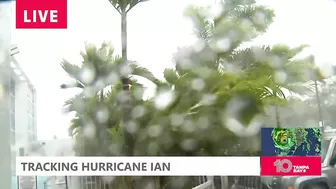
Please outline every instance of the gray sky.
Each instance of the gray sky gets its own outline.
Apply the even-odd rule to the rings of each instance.
[[[74,94],[74,91],[66,91],[59,89],[61,83],[68,80],[58,63],[64,58],[72,62],[80,61],[79,52],[84,46],[84,40],[98,44],[105,40],[110,40],[120,53],[120,17],[107,0],[68,0],[68,29],[64,30],[14,30],[12,36],[12,43],[18,44],[20,51],[17,58],[21,66],[37,89],[37,123],[39,139],[49,139],[56,135],[61,138],[67,137],[67,133],[70,117],[61,113],[63,102]],[[161,76],[163,69],[172,66],[171,61],[172,53],[176,51],[177,47],[192,43],[193,41],[191,25],[183,16],[183,10],[187,4],[203,4],[211,0],[152,0],[136,6],[128,15],[128,35],[129,59],[134,60],[153,71],[155,75]],[[324,65],[336,64],[336,58],[333,46],[336,42],[336,29],[335,25],[336,11],[336,3],[326,0],[260,0],[261,3],[271,6],[276,12],[276,19],[269,32],[256,40],[255,44],[266,44],[285,43],[291,45],[308,44],[312,46],[310,51],[316,55],[319,64]]]

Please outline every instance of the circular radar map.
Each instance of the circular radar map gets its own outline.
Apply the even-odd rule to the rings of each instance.
[[[321,132],[319,128],[262,128],[262,155],[275,156],[317,156],[321,154]]]

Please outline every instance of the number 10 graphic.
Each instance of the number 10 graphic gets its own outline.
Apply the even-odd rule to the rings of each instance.
[[[279,159],[274,162],[274,164],[275,168],[276,166],[276,172],[279,173],[289,173],[292,169],[292,162],[289,160],[287,159],[279,160]],[[284,168],[284,165],[287,164],[287,168]]]

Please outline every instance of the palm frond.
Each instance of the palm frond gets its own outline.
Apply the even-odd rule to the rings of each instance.
[[[260,34],[266,32],[271,23],[273,23],[275,15],[273,10],[265,6],[257,5],[251,4],[253,5],[245,6],[239,6],[234,9],[231,13],[230,15],[234,22],[237,22],[241,24],[245,24],[247,28],[248,27],[251,27],[251,32],[255,31],[256,32]]]
[[[71,120],[70,127],[68,129],[68,135],[72,137],[77,135],[78,134],[79,134],[81,127],[80,129],[81,125],[81,121],[79,117],[76,117]]]
[[[210,10],[205,7],[193,6],[189,6],[185,11],[185,15],[191,19],[194,25],[194,32],[197,37],[204,40],[204,41],[209,42],[210,39],[212,35],[212,31],[214,27],[214,23],[213,20],[209,19],[207,16],[207,15],[209,11]]]
[[[289,83],[285,85],[285,88],[290,92],[295,94],[304,95],[310,95],[314,93],[315,92],[315,88],[313,82],[301,83],[303,82],[297,82],[293,83]]]
[[[83,100],[84,96],[82,93],[79,93],[65,101],[63,105],[64,111],[64,112],[68,112],[68,113],[73,111],[77,111],[78,109],[76,107],[76,102],[78,106],[78,104],[80,100]]]
[[[157,85],[161,85],[162,81],[161,81],[154,76],[147,68],[141,66],[135,62],[130,62],[132,63],[129,63],[130,68],[131,66],[132,71],[132,75],[139,76],[144,78],[148,80]]]
[[[226,57],[224,64],[225,63],[231,63],[235,65],[232,65],[243,70],[247,69],[247,68],[255,66],[257,62],[267,62],[267,56],[268,58],[271,50],[271,46],[254,46],[252,47],[241,49],[237,49],[232,52],[230,56]]]
[[[78,81],[74,81],[72,82],[65,83],[60,86],[61,89],[78,88],[82,88],[82,89],[86,86]]]
[[[66,60],[65,59],[61,62],[61,66],[63,69],[68,75],[70,77],[77,80],[78,79],[81,68],[80,66],[72,64]]]

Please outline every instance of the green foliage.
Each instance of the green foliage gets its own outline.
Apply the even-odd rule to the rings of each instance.
[[[189,7],[186,11],[186,15],[190,17],[195,26],[195,32],[202,42],[201,48],[190,47],[182,49],[175,56],[176,69],[166,69],[164,72],[165,82],[158,80],[146,69],[133,62],[126,65],[121,64],[121,58],[114,55],[114,50],[105,42],[100,48],[87,44],[85,53],[81,53],[83,60],[82,64],[75,65],[63,60],[62,67],[76,83],[82,84],[83,92],[66,102],[69,111],[77,111],[77,117],[73,121],[70,130],[71,134],[78,133],[75,128],[84,127],[81,123],[91,123],[97,131],[109,134],[103,138],[100,134],[94,135],[103,140],[113,141],[122,145],[122,129],[135,128],[136,154],[141,155],[197,155],[201,148],[204,155],[220,155],[224,151],[228,151],[243,138],[256,136],[258,132],[253,133],[249,136],[244,136],[240,133],[247,129],[256,116],[264,113],[264,107],[268,105],[286,105],[286,97],[284,89],[294,93],[306,94],[312,87],[303,83],[311,79],[305,74],[307,70],[314,68],[311,58],[301,59],[295,58],[308,46],[304,45],[293,48],[283,45],[241,48],[242,44],[251,40],[267,30],[274,17],[272,10],[262,6],[258,6],[252,1],[226,1],[221,3],[222,9],[221,13],[210,18],[209,13],[210,9],[202,7]],[[121,79],[126,75],[120,70],[132,70],[127,75],[138,75],[151,81],[157,86],[156,96],[150,100],[142,100],[144,87],[133,78],[130,100],[133,111],[130,120],[122,120],[123,110],[121,104],[125,102],[125,93],[121,87]],[[97,111],[104,109],[108,111],[108,120],[101,124],[97,118]],[[158,107],[159,96],[168,96],[167,103],[164,107]],[[156,129],[161,133],[157,136],[151,136],[148,132]],[[83,77],[83,72],[87,74],[88,69],[92,75],[89,80]],[[241,127],[240,132],[235,128],[231,128],[232,121],[236,121],[237,127]],[[115,1],[113,5],[131,2]],[[87,95],[90,90],[93,95]],[[223,150],[218,150],[219,145]],[[179,119],[180,123],[174,123]]]
[[[259,132],[264,122],[259,118],[266,114],[265,109],[268,105],[285,106],[288,101],[286,91],[297,94],[308,94],[313,90],[309,81],[318,78],[317,70],[312,57],[300,58],[296,57],[308,46],[304,45],[292,48],[282,45],[242,48],[242,46],[267,30],[274,17],[274,12],[266,7],[256,5],[253,0],[230,0],[221,2],[222,12],[209,18],[210,9],[202,7],[189,7],[186,11],[186,15],[190,17],[195,27],[195,33],[199,39],[195,45],[180,49],[174,56],[175,68],[164,70],[164,82],[158,79],[149,71],[134,62],[122,65],[120,57],[115,55],[113,48],[105,43],[99,48],[87,44],[85,52],[81,54],[83,58],[82,64],[74,65],[66,61],[62,61],[62,67],[74,80],[74,84],[63,87],[80,87],[82,92],[65,103],[68,111],[75,111],[77,117],[73,119],[69,131],[70,135],[76,137],[78,142],[77,149],[83,155],[123,155],[122,149],[124,140],[124,130],[132,133],[135,144],[134,155],[240,155],[258,154],[259,144]],[[132,76],[138,76],[149,80],[156,85],[156,92],[154,98],[147,100],[142,100],[145,88]],[[125,76],[131,80],[132,87],[129,94],[122,90],[122,80]],[[116,9],[131,5],[131,1],[110,1]],[[130,105],[131,112],[125,112],[124,105]],[[125,120],[124,113],[129,113],[129,119]]]

